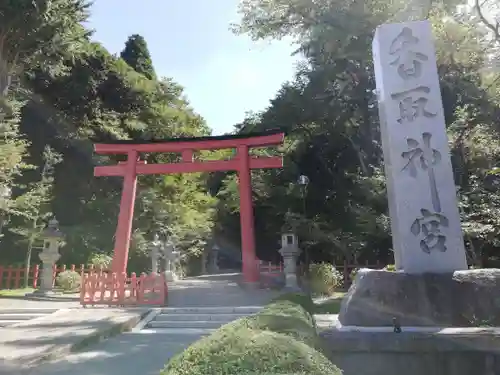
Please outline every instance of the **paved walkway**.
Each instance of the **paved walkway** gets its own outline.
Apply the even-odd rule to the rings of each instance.
[[[157,375],[169,358],[180,352],[192,343],[200,338],[200,334],[149,334],[147,330],[143,332],[129,332],[99,343],[90,347],[84,352],[73,354],[62,359],[46,363],[30,371],[25,375],[138,375]],[[169,287],[169,306],[174,307],[232,306],[264,305],[277,294],[261,290],[251,291],[242,290],[237,284],[240,275],[230,274],[199,277],[180,281]]]

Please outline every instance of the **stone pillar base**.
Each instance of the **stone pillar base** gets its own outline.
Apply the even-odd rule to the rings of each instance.
[[[500,269],[489,269],[467,270],[444,274],[411,274],[381,270],[362,269],[358,273],[354,282],[343,300],[338,322],[345,326],[370,327],[394,326],[394,317],[401,326],[418,327],[474,327],[487,325],[492,326],[500,326],[500,304],[497,296],[500,289]]]
[[[285,288],[286,290],[290,290],[299,291],[300,289],[299,285],[298,287],[297,277],[295,273],[293,274],[285,274]]]
[[[57,293],[51,290],[46,290],[38,289],[30,293],[25,294],[26,297],[50,297],[59,295],[62,293]]]
[[[454,329],[450,328],[449,332],[428,332],[404,331],[400,333],[387,332],[340,331],[334,327],[319,333],[322,340],[325,355],[343,371],[343,375],[402,375],[466,375],[479,374],[489,375],[500,374],[500,357],[497,350],[500,344],[500,337],[495,333],[496,329],[486,329],[479,331],[470,328]]]

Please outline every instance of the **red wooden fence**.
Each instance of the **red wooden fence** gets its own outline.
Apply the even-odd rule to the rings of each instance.
[[[378,261],[374,264],[370,264],[368,261],[363,264],[349,264],[347,261],[342,264],[338,264],[332,265],[343,275],[343,285],[348,287],[351,283],[350,277],[351,273],[354,269],[364,268],[381,269],[386,265]],[[266,277],[275,277],[280,276],[283,272],[283,264],[281,263],[277,265],[270,262],[266,262],[256,259],[259,267],[260,274]]]
[[[163,306],[166,304],[168,289],[164,276],[153,273],[149,275],[141,274],[138,278],[134,272],[129,279],[125,273],[121,274],[100,272],[85,274],[82,283],[80,294],[80,302],[84,307],[88,305],[128,306],[133,305],[158,305]]]
[[[17,289],[24,286],[24,279],[26,271],[24,267],[0,266],[0,289]],[[108,270],[99,268],[92,265],[87,266],[83,265],[72,265],[68,267],[64,265],[59,266],[55,265],[53,269],[53,284],[54,286],[58,274],[67,270],[76,271],[82,275],[82,280],[86,274],[109,274]],[[371,264],[367,263],[363,264],[350,264],[346,262],[340,265],[335,265],[336,269],[342,273],[345,287],[351,284],[350,275],[353,269],[360,268],[370,268],[379,269],[385,266],[381,263]],[[283,264],[273,264],[270,262],[264,262],[257,259],[259,267],[260,273],[268,277],[280,276],[283,272]],[[39,284],[39,278],[41,269],[39,265],[34,265],[28,271],[28,285],[36,289]]]
[[[266,262],[258,260],[257,260],[259,268],[259,273],[264,274],[271,276],[272,275],[279,275],[284,272],[283,271],[283,264],[281,263],[277,265],[273,264],[270,262]]]
[[[16,289],[24,287],[24,280],[26,272],[26,267],[17,267],[9,266],[7,267],[0,265],[0,289]],[[68,267],[65,265],[58,266],[54,264],[53,271],[53,284],[55,287],[55,282],[58,274],[68,270],[75,271],[81,274],[82,276],[86,273],[107,272],[105,269],[101,269],[92,265],[88,266],[82,265],[78,266],[72,265]],[[28,269],[28,287],[37,288],[39,284],[39,280],[41,268],[38,264],[33,266]]]

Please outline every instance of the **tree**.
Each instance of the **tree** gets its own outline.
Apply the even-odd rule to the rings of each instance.
[[[45,65],[52,63],[46,56],[59,57],[61,53],[76,49],[80,44],[82,37],[87,33],[80,24],[86,20],[89,3],[85,0],[18,0],[2,2],[0,6],[0,43],[0,95],[6,96],[13,77],[18,77],[20,73],[24,71],[28,65],[36,64]]]
[[[141,35],[135,34],[128,38],[124,49],[121,53],[121,58],[131,67],[136,71],[150,79],[155,79],[156,77],[149,50],[146,41]]]
[[[497,2],[492,0],[474,0],[473,10],[478,19],[480,24],[485,27],[490,34],[493,40],[497,45],[500,44],[500,8]]]
[[[16,212],[11,212],[18,215],[22,221],[22,224],[12,228],[11,231],[25,238],[27,245],[25,261],[25,287],[28,286],[29,269],[31,264],[31,256],[34,245],[39,238],[45,225],[46,219],[52,215],[51,202],[53,198],[54,170],[55,166],[62,161],[61,155],[55,152],[48,146],[46,146],[43,153],[44,164],[40,174],[40,179],[26,188],[24,193],[17,197],[16,202]]]
[[[457,183],[460,187],[461,206],[468,249],[475,254],[492,253],[491,249],[497,248],[497,192],[489,200],[483,177],[497,161],[499,100],[498,72],[483,69],[490,59],[498,58],[484,34],[484,29],[470,18],[455,12],[456,0],[440,2],[411,14],[406,3],[372,0],[363,3],[322,0],[244,0],[240,3],[241,23],[234,28],[238,33],[248,33],[255,39],[292,37],[306,61],[299,66],[295,81],[283,85],[267,110],[237,126],[239,132],[280,128],[287,131],[288,144],[285,148],[285,169],[281,172],[256,172],[254,194],[256,223],[267,223],[259,229],[259,248],[273,248],[283,224],[295,227],[302,241],[301,247],[310,250],[316,260],[357,259],[389,261],[390,247],[389,226],[376,103],[373,93],[374,83],[370,50],[374,28],[382,23],[398,21],[398,17],[421,18],[424,14],[432,20],[437,41],[437,53],[446,121],[453,144],[452,151]],[[219,231],[234,227],[234,208],[227,202],[237,202],[233,180],[228,177],[220,190]],[[307,193],[302,197],[295,182],[300,174],[308,175],[310,182]]]
[[[37,66],[27,71],[25,83],[34,94],[23,110],[21,129],[30,141],[30,162],[42,168],[43,162],[39,156],[47,143],[64,156],[55,173],[53,209],[65,232],[67,246],[63,249],[61,261],[83,263],[94,257],[93,253],[110,254],[112,250],[121,193],[121,181],[115,178],[94,178],[92,169],[96,164],[119,162],[119,158],[96,157],[92,151],[92,142],[111,142],[118,139],[150,140],[186,136],[200,136],[209,134],[209,130],[202,118],[196,114],[184,98],[182,87],[170,79],[155,80],[138,73],[122,59],[114,56],[99,44],[87,42],[83,44],[81,50],[64,60],[59,71]],[[204,175],[191,175],[167,184],[164,176],[147,176],[139,179],[132,245],[130,253],[130,269],[139,272],[147,269],[147,242],[156,228],[170,227],[179,240],[179,249],[188,255],[197,255],[212,221],[210,204],[211,196],[206,192]],[[144,155],[150,163],[175,161],[171,155]],[[25,174],[24,178],[32,182],[37,180]]]
[[[19,110],[23,103],[12,99],[4,103],[8,111],[0,120],[0,198],[1,202],[0,213],[0,234],[3,238],[2,230],[10,214],[16,207],[16,202],[12,197],[12,190],[15,185],[14,181],[29,167],[25,162],[24,158],[26,158],[28,142],[19,134],[18,125],[20,114]]]

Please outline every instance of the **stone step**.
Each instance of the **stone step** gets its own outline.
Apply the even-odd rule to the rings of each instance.
[[[28,321],[48,315],[49,315],[59,310],[58,309],[52,308],[0,308],[0,327],[7,327],[16,324]]]
[[[141,330],[133,333],[134,334],[164,334],[181,336],[194,336],[196,340],[200,336],[205,336],[209,335],[216,330],[212,328],[145,328]]]
[[[235,314],[250,315],[259,312],[264,306],[239,306],[235,307],[223,306],[219,306],[217,307],[169,307],[161,308],[161,314]]]
[[[54,308],[0,308],[0,315],[5,314],[50,314],[59,310],[60,309]]]
[[[22,322],[22,320],[6,320],[0,319],[0,327],[8,327],[8,326]]]
[[[216,329],[229,322],[213,321],[175,321],[157,320],[153,320],[146,325],[146,328],[187,328]]]
[[[47,314],[41,313],[1,313],[0,311],[0,321],[12,320],[19,321],[28,320],[36,318],[47,315],[51,314],[49,313],[45,313]]]
[[[248,316],[248,314],[239,314],[235,313],[229,314],[225,313],[217,314],[208,314],[192,313],[184,314],[174,313],[170,314],[160,314],[156,316],[155,320],[160,321],[205,321],[228,322],[236,320],[243,317]]]

